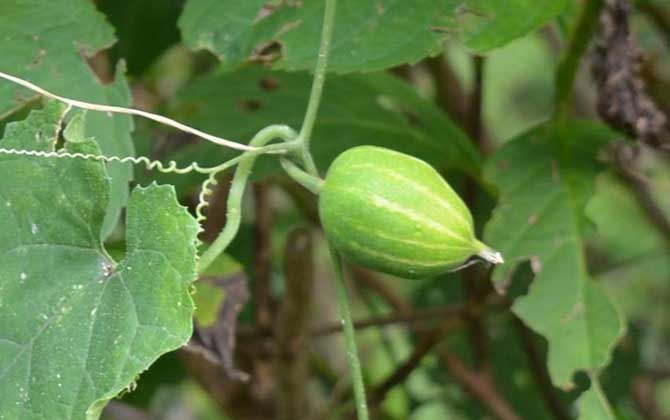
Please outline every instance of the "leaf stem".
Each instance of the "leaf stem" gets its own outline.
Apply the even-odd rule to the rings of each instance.
[[[290,177],[304,187],[313,193],[318,195],[322,187],[324,182],[321,178],[312,175],[303,170],[291,161],[285,158],[281,158],[280,161],[281,165]]]
[[[209,248],[204,252],[199,261],[198,268],[198,273],[203,273],[227,247],[232,241],[238,232],[241,221],[241,207],[244,190],[253,165],[259,153],[253,152],[245,152],[239,159],[239,164],[236,170],[229,193],[227,205],[227,221],[225,226],[219,235]],[[288,144],[294,144],[297,135],[294,130],[287,126],[281,125],[273,125],[265,128],[258,132],[249,143],[253,147],[258,148],[277,138],[282,139]]]
[[[311,91],[308,105],[300,132],[299,139],[302,143],[301,157],[305,165],[307,171],[312,175],[317,175],[318,172],[312,156],[309,150],[311,138],[313,131],[320,103],[325,80],[330,46],[332,38],[335,20],[335,13],[337,0],[326,0],[321,38]]]
[[[568,117],[571,105],[573,86],[582,56],[588,47],[591,36],[597,25],[599,15],[603,5],[603,0],[589,0],[585,2],[583,7],[568,41],[568,44],[558,66],[556,77],[556,91],[554,103],[555,107],[554,112],[554,120],[559,121],[563,120]]]
[[[604,410],[609,419],[613,420],[617,418],[612,408],[608,399],[603,390],[596,372],[594,372],[589,374],[591,386],[596,394],[603,410]]]
[[[347,289],[342,270],[342,266],[340,256],[330,243],[329,246],[332,265],[336,279],[337,299],[345,337],[346,353],[352,379],[358,420],[369,420],[365,388],[357,348],[355,336],[355,331],[351,315],[348,298]]]

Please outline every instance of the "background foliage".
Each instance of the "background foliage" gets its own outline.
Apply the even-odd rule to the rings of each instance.
[[[502,252],[508,263],[493,269],[479,265],[460,272],[411,282],[346,265],[370,405],[376,419],[665,419],[670,417],[670,179],[667,118],[670,108],[670,9],[664,0],[512,0],[339,0],[327,82],[311,148],[322,175],[339,152],[363,143],[384,146],[428,160],[458,191],[473,212],[480,237]],[[75,418],[146,419],[350,418],[353,407],[325,243],[319,229],[315,198],[285,177],[274,157],[259,158],[245,202],[243,228],[227,253],[194,284],[197,223],[178,201],[193,213],[203,175],[164,174],[125,164],[0,153],[0,419]],[[142,108],[167,115],[211,133],[244,142],[265,125],[283,123],[299,129],[307,102],[322,24],[323,2],[283,0],[4,0],[0,2],[0,69],[64,96],[99,103]],[[103,113],[71,111],[3,81],[0,85],[0,148],[47,153],[63,147],[68,151],[215,165],[238,154],[143,120]],[[228,179],[224,176],[215,192],[200,239],[210,242],[224,225]]]

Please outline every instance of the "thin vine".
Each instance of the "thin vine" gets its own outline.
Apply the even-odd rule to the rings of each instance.
[[[311,177],[306,177],[288,162],[284,160],[283,165],[289,175],[293,177],[299,183],[318,190],[321,184],[313,179],[319,175],[309,148],[312,134],[316,119],[325,81],[330,46],[334,29],[337,0],[325,0],[324,20],[319,50],[309,102],[298,140],[301,145],[301,157],[306,170]],[[341,256],[331,247],[331,257],[338,290],[337,298],[345,334],[345,342],[347,358],[352,378],[357,415],[359,420],[368,420],[369,416],[364,382],[360,364],[354,330],[346,288],[341,267]]]
[[[57,95],[43,88],[16,76],[0,72],[0,78],[10,81],[39,94],[45,97],[53,99],[73,107],[103,112],[133,115],[149,119],[194,135],[203,139],[222,146],[244,151],[253,151],[255,148],[236,142],[219,137],[199,130],[164,116],[132,108],[105,105],[101,104],[82,101]]]
[[[301,141],[301,157],[308,173],[317,177],[318,172],[310,151],[310,143],[320,104],[326,73],[329,53],[332,37],[334,31],[336,6],[337,0],[326,0],[320,45],[314,73],[314,77],[308,105],[298,139]]]
[[[351,314],[347,291],[347,287],[343,277],[341,258],[338,252],[329,244],[332,265],[336,280],[337,298],[339,308],[341,315],[345,339],[347,360],[351,372],[352,378],[357,416],[359,420],[368,420],[369,416],[364,381],[356,344],[355,331]]]
[[[241,221],[241,209],[244,190],[253,165],[258,155],[256,152],[246,152],[239,157],[239,165],[236,170],[229,193],[227,207],[227,219],[224,228],[212,244],[201,256],[198,265],[198,272],[203,273],[225,250],[237,234]],[[296,141],[297,133],[289,127],[284,125],[273,125],[265,128],[258,132],[250,142],[249,145],[259,148],[276,139],[284,140],[284,143],[279,143],[284,149],[297,148],[301,145]]]

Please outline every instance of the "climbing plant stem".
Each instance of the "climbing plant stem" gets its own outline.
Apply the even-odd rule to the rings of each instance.
[[[590,0],[583,3],[582,9],[580,14],[569,37],[567,47],[559,62],[556,77],[556,90],[554,103],[555,107],[554,112],[554,120],[558,121],[563,120],[568,116],[570,109],[572,98],[573,85],[579,66],[581,58],[588,46],[591,36],[597,25],[600,12],[603,4],[603,0]]]
[[[323,87],[325,80],[330,46],[332,38],[335,20],[335,13],[337,0],[326,0],[320,45],[313,80],[309,101],[299,136],[299,138],[302,143],[301,157],[304,163],[306,171],[315,176],[318,172],[312,156],[310,152],[310,142],[322,96]]]
[[[312,192],[318,195],[322,187],[324,182],[321,178],[312,175],[303,170],[291,161],[285,158],[281,158],[280,163],[283,168],[291,178]]]
[[[232,241],[238,232],[241,221],[241,207],[244,190],[253,165],[258,157],[258,153],[253,152],[246,152],[239,158],[239,162],[233,179],[228,198],[227,207],[227,220],[225,226],[217,238],[203,254],[200,259],[198,265],[198,272],[203,273],[227,247]],[[290,144],[298,144],[293,142],[296,140],[297,135],[294,130],[287,126],[281,125],[273,125],[265,128],[258,132],[248,144],[258,149],[275,139],[281,139]]]
[[[318,171],[310,151],[310,143],[322,95],[326,74],[329,52],[334,29],[337,0],[325,0],[325,9],[320,44],[308,106],[298,139],[301,144],[300,157],[307,173],[303,174],[297,172],[287,160],[283,164],[285,169],[294,179],[306,181],[302,184],[318,192],[322,183],[313,180],[318,179]],[[358,356],[354,329],[349,306],[346,285],[343,277],[340,257],[336,250],[329,244],[333,268],[336,279],[337,297],[344,329],[347,359],[352,378],[358,420],[369,420],[368,411],[362,372]],[[312,175],[307,179],[307,174]]]
[[[358,420],[369,420],[365,388],[355,337],[355,332],[350,309],[346,284],[343,276],[341,260],[337,251],[329,244],[330,253],[333,269],[336,279],[337,299],[343,327],[346,349],[347,360],[349,365],[353,385],[357,416]]]
[[[82,101],[57,95],[37,85],[13,75],[2,72],[0,72],[0,78],[4,79],[24,87],[37,93],[45,97],[53,99],[66,104],[72,107],[103,112],[124,114],[137,116],[149,119],[194,135],[211,142],[219,145],[235,149],[247,151],[254,150],[254,148],[204,132],[164,116],[132,108],[120,107]]]
[[[596,394],[603,410],[608,418],[613,420],[617,418],[611,405],[605,393],[601,386],[597,373],[590,373],[589,377],[591,381],[591,386]]]

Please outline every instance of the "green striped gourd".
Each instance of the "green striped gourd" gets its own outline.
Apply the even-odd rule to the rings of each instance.
[[[419,278],[443,273],[461,264],[472,255],[477,255],[493,263],[502,263],[502,257],[475,238],[472,217],[466,205],[434,168],[417,158],[384,148],[369,146],[360,146],[345,151],[332,163],[320,192],[319,213],[326,237],[344,257],[364,267],[406,278]]]

